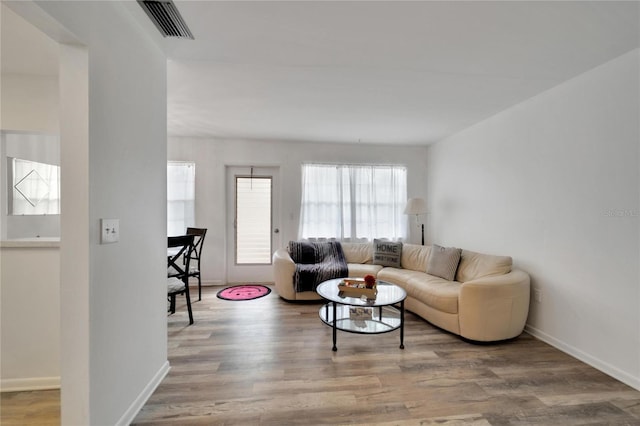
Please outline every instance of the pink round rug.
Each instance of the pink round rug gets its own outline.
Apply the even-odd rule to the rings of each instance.
[[[256,299],[268,295],[271,291],[268,287],[261,285],[238,285],[234,286],[228,287],[217,293],[217,297],[221,299],[234,301],[249,300]]]

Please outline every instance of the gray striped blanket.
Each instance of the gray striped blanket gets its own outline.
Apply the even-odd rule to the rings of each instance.
[[[311,242],[289,241],[289,253],[296,266],[293,279],[296,292],[311,291],[315,291],[317,285],[329,279],[347,277],[348,273],[347,263],[340,243],[332,241],[330,242]]]

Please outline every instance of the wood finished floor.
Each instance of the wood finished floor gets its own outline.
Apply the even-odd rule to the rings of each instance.
[[[0,425],[5,426],[31,425],[44,426],[55,426],[60,425],[60,392],[57,390],[17,392],[0,393]]]
[[[405,350],[399,350],[399,332],[371,336],[338,332],[337,352],[331,352],[331,329],[320,322],[318,315],[319,304],[293,304],[282,301],[275,293],[254,301],[234,302],[216,299],[219,288],[203,288],[203,300],[193,304],[196,324],[189,326],[183,305],[168,319],[170,372],[134,420],[135,425],[318,425],[326,424],[405,425],[640,425],[640,393],[627,386],[526,334],[510,342],[487,345],[471,344],[440,330],[409,312],[406,317]],[[41,393],[45,403],[58,392],[9,393],[2,396],[2,425],[33,424],[58,424],[60,415],[44,409],[31,399]]]
[[[337,352],[331,352],[331,329],[320,322],[318,315],[319,304],[293,304],[282,301],[275,293],[254,301],[233,302],[216,299],[216,288],[208,288],[202,302],[194,304],[196,324],[188,328],[184,310],[169,318],[169,357],[172,369],[134,421],[138,425],[288,425],[353,424],[412,425],[422,424],[473,425],[640,425],[640,393],[627,386],[526,334],[515,340],[503,344],[474,345],[434,327],[412,313],[406,315],[405,350],[399,350],[399,332],[376,335],[361,335],[338,332]]]

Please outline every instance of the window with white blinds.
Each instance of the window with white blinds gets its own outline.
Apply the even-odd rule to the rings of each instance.
[[[167,167],[167,236],[185,235],[187,227],[193,227],[195,223],[195,163],[191,162],[168,162]]]
[[[236,218],[235,223],[236,239],[236,264],[271,264],[271,226],[272,177],[244,177],[236,176],[235,186],[236,196]]]

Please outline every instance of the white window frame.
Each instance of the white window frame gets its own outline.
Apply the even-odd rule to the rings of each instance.
[[[10,185],[9,190],[12,195],[8,199],[8,214],[17,216],[26,215],[60,215],[60,166],[25,159],[8,157],[7,162],[10,168]]]

